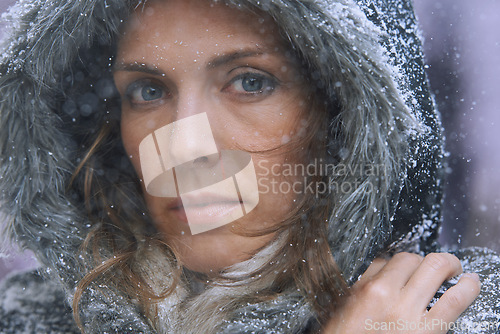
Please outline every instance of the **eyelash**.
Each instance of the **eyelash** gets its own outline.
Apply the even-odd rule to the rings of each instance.
[[[247,98],[258,97],[271,94],[279,85],[279,81],[274,77],[275,76],[252,72],[246,72],[238,75],[222,88],[222,92],[228,92],[233,86],[234,94]],[[134,82],[127,87],[125,93],[126,99],[133,105],[143,105],[157,103],[169,97],[170,93],[163,84],[154,81],[149,79],[143,79]],[[245,90],[245,80],[249,80],[251,84],[257,82],[259,82],[261,86],[256,91],[250,92]],[[144,99],[145,88],[153,88],[153,93],[158,92],[160,95],[149,100]],[[234,85],[240,81],[239,88],[235,89]]]
[[[247,72],[239,75],[232,79],[227,85],[223,87],[222,91],[226,91],[230,89],[233,85],[240,81],[241,89],[236,89],[236,94],[240,94],[249,97],[255,96],[266,95],[271,93],[277,88],[278,84],[278,80],[271,76],[258,73],[251,72]],[[245,80],[249,80],[260,81],[263,87],[259,87],[258,90],[251,92],[246,91],[244,86]]]
[[[136,81],[129,85],[126,90],[125,95],[129,102],[135,105],[148,104],[157,102],[161,99],[166,97],[164,96],[169,94],[168,90],[161,84],[153,81],[149,79],[142,80]],[[157,90],[161,95],[157,98],[150,100],[144,100],[143,89],[148,87]],[[139,96],[140,93],[143,96]]]

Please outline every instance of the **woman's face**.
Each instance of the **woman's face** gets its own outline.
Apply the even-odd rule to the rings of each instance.
[[[303,134],[306,124],[302,119],[306,106],[307,94],[297,68],[285,46],[272,19],[237,10],[220,3],[201,0],[149,0],[144,7],[139,7],[127,23],[120,41],[114,71],[114,79],[122,99],[121,127],[123,144],[137,173],[141,177],[146,203],[155,224],[167,243],[176,250],[182,262],[190,269],[202,272],[216,271],[249,258],[272,239],[272,234],[254,237],[235,234],[235,228],[253,232],[279,224],[293,208],[297,196],[295,192],[281,193],[270,188],[271,183],[284,180],[269,171],[271,166],[300,162],[300,158],[286,159],[284,149],[279,147]],[[217,216],[232,215],[233,206],[241,207],[243,202],[241,192],[237,203],[222,200],[216,203],[203,200],[187,205],[185,200],[175,196],[160,197],[148,190],[145,182],[150,155],[144,147],[153,147],[154,155],[158,154],[169,163],[178,158],[177,165],[197,156],[189,162],[186,175],[190,175],[190,168],[199,169],[224,168],[220,154],[204,156],[203,152],[233,150],[249,152],[258,182],[258,204],[242,216],[222,226],[194,234],[187,222],[189,214],[196,216],[199,223]],[[152,138],[156,138],[147,145],[145,138]],[[270,152],[254,152],[279,148]],[[176,174],[179,183],[180,169]],[[160,137],[160,131],[167,135]]]

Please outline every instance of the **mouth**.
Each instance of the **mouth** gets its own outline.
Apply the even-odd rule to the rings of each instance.
[[[184,198],[184,201],[179,198],[170,204],[167,208],[171,212],[180,220],[190,225],[209,224],[213,224],[218,222],[223,219],[235,210],[239,209],[241,212],[242,202],[239,200],[232,200],[218,197],[214,195],[206,195],[204,196],[198,196],[195,198]]]

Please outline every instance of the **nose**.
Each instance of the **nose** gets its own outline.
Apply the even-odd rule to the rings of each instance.
[[[170,123],[156,130],[145,138],[139,145],[139,149],[143,178],[147,191],[154,196],[167,197],[173,197],[178,196],[178,191],[186,191],[186,189],[196,189],[205,184],[212,178],[211,174],[213,170],[220,161],[220,155],[208,118],[210,104],[200,99],[187,103],[178,103],[175,117],[170,118]],[[175,183],[179,187],[176,191]],[[175,179],[183,182],[174,182]]]
[[[207,163],[208,157],[218,153],[217,147],[211,126],[210,125],[207,112],[211,105],[207,98],[203,98],[203,94],[199,93],[195,94],[186,94],[185,97],[180,96],[177,105],[177,109],[175,121],[155,131],[159,151],[166,169],[172,168],[188,162],[193,162],[194,165],[201,166]]]

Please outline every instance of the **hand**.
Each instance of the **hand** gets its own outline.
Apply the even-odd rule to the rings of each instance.
[[[351,289],[351,294],[343,305],[329,322],[322,333],[356,334],[363,333],[421,333],[429,334],[446,333],[450,323],[454,322],[479,294],[480,284],[477,274],[464,274],[456,285],[447,290],[428,312],[427,307],[436,292],[445,280],[462,273],[461,262],[454,256],[447,253],[436,253],[430,254],[423,258],[419,255],[407,253],[398,253],[388,261],[379,258],[375,260]]]

